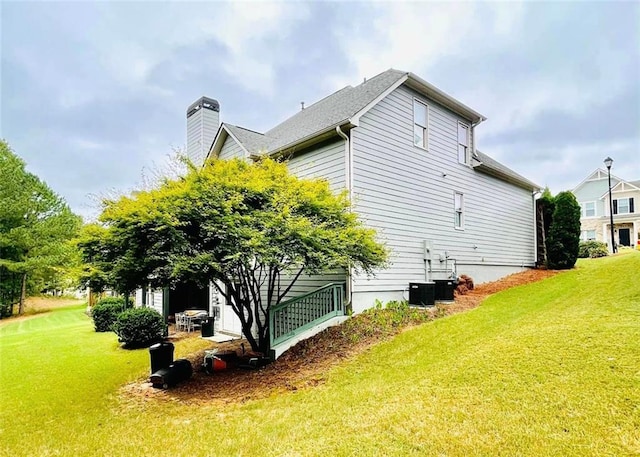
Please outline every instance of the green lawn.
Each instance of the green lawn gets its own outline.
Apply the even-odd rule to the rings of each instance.
[[[24,321],[0,325],[0,455],[124,456],[153,455],[190,456],[424,455],[469,456],[483,455],[580,456],[640,455],[640,251],[613,257],[579,262],[578,268],[538,283],[505,291],[486,300],[479,309],[429,323],[404,333],[326,374],[326,382],[321,386],[238,405],[196,406],[172,402],[127,403],[116,400],[117,387],[144,374],[148,367],[148,352],[119,350],[114,334],[96,334],[80,308],[64,309]]]

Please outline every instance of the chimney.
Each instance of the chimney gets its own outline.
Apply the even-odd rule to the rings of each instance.
[[[219,126],[219,114],[220,108],[217,100],[203,96],[188,107],[186,116],[187,118],[187,155],[196,166],[203,165]]]

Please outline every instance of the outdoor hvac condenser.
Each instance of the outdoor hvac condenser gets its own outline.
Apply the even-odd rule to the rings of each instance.
[[[409,283],[409,305],[426,306],[433,306],[435,303],[435,282],[424,282],[420,283]]]

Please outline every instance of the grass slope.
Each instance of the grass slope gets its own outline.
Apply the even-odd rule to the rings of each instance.
[[[636,455],[640,453],[640,298],[640,252],[580,262],[578,268],[538,283],[505,291],[486,300],[480,308],[411,329],[327,374],[325,383],[319,387],[224,407],[187,405],[176,402],[132,402],[117,398],[118,386],[148,370],[148,352],[118,350],[114,335],[94,333],[80,309],[68,309],[0,328],[0,455],[98,455],[121,456],[152,455],[194,456],[319,455],[530,455],[535,456]]]

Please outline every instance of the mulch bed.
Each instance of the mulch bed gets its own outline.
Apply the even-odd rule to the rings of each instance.
[[[373,345],[391,335],[364,332],[354,344],[353,338],[341,331],[340,325],[328,329],[298,344],[287,351],[274,363],[256,370],[249,370],[233,367],[227,370],[208,374],[201,370],[204,356],[203,350],[188,357],[194,368],[194,374],[190,380],[167,390],[153,388],[151,383],[143,381],[134,382],[122,387],[121,396],[124,401],[136,403],[151,401],[175,401],[188,404],[218,404],[240,403],[250,400],[268,397],[280,392],[297,390],[322,384],[325,380],[325,373],[335,365],[365,351]],[[463,312],[477,307],[487,296],[509,288],[541,280],[559,273],[552,270],[529,270],[508,276],[498,281],[479,285],[464,295],[458,295],[453,303],[442,307],[447,315]],[[217,348],[221,351],[230,350],[242,355],[241,342],[248,348],[246,341],[238,340],[220,344],[212,343],[211,349]],[[398,328],[396,333],[404,329]]]

